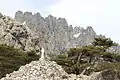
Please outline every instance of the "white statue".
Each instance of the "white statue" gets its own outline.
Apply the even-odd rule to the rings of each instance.
[[[24,21],[23,24],[24,26],[26,23],[26,21]]]
[[[41,53],[41,59],[44,59],[44,48],[42,46]]]

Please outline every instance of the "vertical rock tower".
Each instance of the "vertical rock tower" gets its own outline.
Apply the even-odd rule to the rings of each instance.
[[[57,18],[51,15],[50,15],[47,17],[43,18],[40,14],[40,13],[33,14],[30,12],[24,12],[24,13],[20,11],[18,11],[17,13],[16,11],[15,18],[16,20],[22,23],[27,23],[24,25],[28,26],[33,33],[38,35],[39,36],[38,40],[40,43],[39,45],[44,47],[46,51],[46,53],[62,53],[62,51],[64,51],[69,48],[74,47],[78,47],[90,44],[93,40],[96,35],[96,34],[92,28],[91,26],[87,27],[87,29],[85,29],[81,27],[77,27],[73,28],[72,26],[68,26],[68,24],[65,18]],[[78,35],[77,37],[74,35]]]

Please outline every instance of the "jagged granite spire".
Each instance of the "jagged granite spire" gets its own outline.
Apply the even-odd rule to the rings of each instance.
[[[96,35],[96,34],[92,28],[93,27],[89,27],[86,29],[79,27],[71,28],[71,26],[68,26],[68,24],[65,18],[58,18],[58,19],[55,17],[51,15],[47,16],[49,17],[43,18],[40,14],[40,13],[33,14],[30,12],[26,12],[24,13],[20,11],[18,11],[17,13],[16,11],[15,18],[16,20],[21,22],[22,24],[25,20],[26,24],[26,26],[27,26],[35,33],[39,36],[40,45],[44,47],[46,51],[46,53],[61,53],[59,52],[64,51],[69,48],[74,47],[83,46],[88,44],[91,43]],[[74,37],[75,33],[76,34],[79,33],[78,37]]]

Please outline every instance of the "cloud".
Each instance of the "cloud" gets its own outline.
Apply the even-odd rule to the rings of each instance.
[[[26,7],[24,1],[25,0],[0,0],[1,4],[0,5],[0,12],[4,14],[9,16],[13,16],[15,12],[16,11],[21,9],[25,9]]]
[[[100,34],[100,33],[107,36],[107,37],[111,37],[114,40],[118,42],[119,39],[120,41],[120,37],[118,33],[119,33],[120,27],[119,18],[120,20],[120,4],[119,6],[120,0],[58,0],[58,2],[54,5],[52,5],[52,6],[48,8],[49,12],[49,14],[51,14],[58,17],[65,17],[67,20],[69,24],[82,26],[93,26],[93,27],[98,34]]]
[[[0,12],[6,15],[14,17],[16,11],[20,10],[24,12],[26,11],[33,12],[34,13],[39,12],[43,14],[45,14],[49,11],[46,10],[46,6],[47,7],[55,3],[57,1],[55,0],[0,0],[1,4],[0,5]]]
[[[51,11],[51,15],[52,14],[55,16],[65,17],[67,19],[70,24],[77,24],[75,25],[80,24],[89,24],[94,23],[95,19],[94,14],[95,16],[96,11],[95,13],[96,9],[96,5],[95,2],[91,2],[88,0],[89,1],[83,0],[61,0],[59,1],[58,2],[58,3],[50,7],[49,10]]]
[[[120,25],[119,21],[120,17],[120,0],[0,0],[1,3],[0,8],[0,12],[6,15],[14,17],[15,12],[18,10],[26,11],[30,11],[34,13],[35,12],[39,12],[44,16],[48,16],[46,15],[52,14],[53,16],[62,17],[66,18],[69,24],[71,24],[75,26],[81,26],[85,27],[88,26],[92,26],[97,33],[100,34],[104,34],[108,37],[110,37],[114,40],[118,42],[119,39],[120,41],[119,29],[120,31]]]

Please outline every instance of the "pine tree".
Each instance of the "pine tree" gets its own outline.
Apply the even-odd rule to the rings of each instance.
[[[92,42],[93,46],[98,46],[103,48],[104,52],[110,47],[115,45],[115,43],[109,38],[102,38],[98,37],[100,38],[95,38],[93,44]]]

